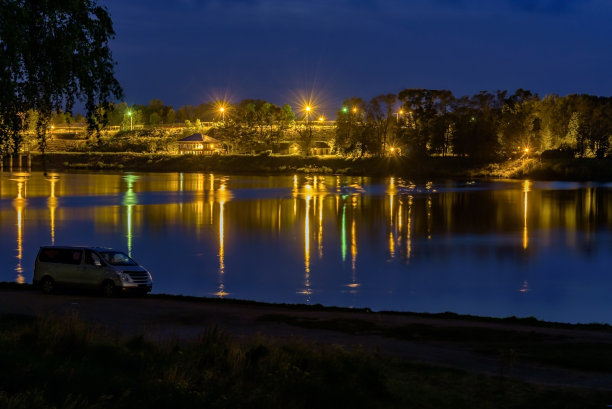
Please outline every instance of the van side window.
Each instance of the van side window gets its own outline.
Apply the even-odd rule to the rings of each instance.
[[[102,265],[100,259],[97,254],[96,254],[90,250],[86,250],[85,259],[86,264],[91,265],[98,266]]]
[[[71,249],[45,248],[47,249],[42,249],[39,256],[39,260],[42,262],[47,262],[69,264],[81,264],[82,250]]]

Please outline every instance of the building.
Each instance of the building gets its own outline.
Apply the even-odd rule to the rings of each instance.
[[[299,144],[296,142],[289,141],[287,142],[281,142],[277,145],[275,145],[273,149],[273,153],[275,153],[283,155],[293,155],[298,154],[301,152],[301,148]]]
[[[316,141],[311,149],[311,153],[316,156],[329,155],[331,154],[331,149],[330,145],[326,142],[322,141]]]
[[[211,155],[215,153],[219,153],[223,151],[221,142],[209,136],[197,133],[178,140],[178,146],[179,154],[188,154]]]

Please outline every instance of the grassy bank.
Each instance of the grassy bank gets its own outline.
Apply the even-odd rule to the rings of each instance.
[[[533,407],[544,408],[605,407],[612,397],[609,393],[592,390],[535,386],[503,378],[468,374],[461,371],[433,367],[383,357],[358,350],[349,351],[338,346],[324,346],[300,342],[281,342],[259,337],[239,342],[214,328],[207,330],[196,342],[184,343],[174,342],[154,343],[141,336],[122,338],[86,324],[75,315],[63,318],[5,315],[0,317],[0,408],[139,408],[162,407],[183,408],[206,407],[229,408],[241,407],[326,408],[348,407],[357,408],[516,408]]]
[[[525,158],[502,162],[486,163],[468,158],[452,157],[431,157],[417,160],[403,157],[370,158],[361,158],[247,155],[223,155],[207,156],[156,154],[118,153],[51,153],[44,156],[44,168],[48,171],[98,170],[111,171],[198,172],[217,172],[229,174],[287,174],[304,173],[367,176],[392,176],[403,177],[411,181],[423,181],[453,179],[496,178],[507,178],[542,180],[607,181],[612,180],[612,159],[553,159]],[[32,170],[43,170],[43,157],[39,154],[33,154]]]
[[[231,174],[291,174],[296,173],[341,174],[363,176],[405,176],[412,180],[439,179],[454,177],[469,177],[470,170],[480,165],[465,158],[430,158],[419,161],[396,157],[388,158],[358,158],[255,155],[216,155],[212,156],[116,153],[53,153],[45,155],[45,166],[47,170],[65,171],[85,169],[98,170],[193,172],[219,172]],[[43,169],[42,156],[38,154],[33,156],[32,166],[35,171]]]

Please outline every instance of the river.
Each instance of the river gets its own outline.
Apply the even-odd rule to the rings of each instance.
[[[612,184],[518,181],[461,181],[419,184],[397,178],[378,179],[363,177],[298,175],[278,176],[227,176],[218,174],[158,173],[70,173],[4,172],[0,174],[0,281],[31,282],[34,259],[40,245],[93,245],[123,249],[153,273],[155,293],[234,298],[280,303],[300,303],[417,312],[444,312],[501,317],[535,317],[549,321],[612,323]]]

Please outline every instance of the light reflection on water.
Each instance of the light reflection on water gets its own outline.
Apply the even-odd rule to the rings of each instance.
[[[33,261],[40,244],[88,244],[124,249],[154,273],[154,292],[202,296],[231,297],[273,302],[304,303],[432,312],[448,311],[492,316],[533,316],[549,320],[576,322],[612,322],[608,292],[612,241],[612,186],[606,185],[526,181],[477,183],[417,184],[398,178],[374,179],[359,177],[301,175],[285,176],[227,176],[211,174],[81,173],[66,174],[0,173],[0,281],[31,282]]]

